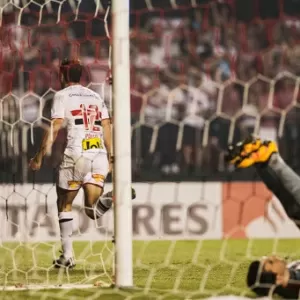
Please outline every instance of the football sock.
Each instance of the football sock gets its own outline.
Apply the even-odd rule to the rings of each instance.
[[[63,254],[66,259],[73,257],[72,240],[71,235],[72,237],[72,223],[73,219],[72,212],[60,212],[59,215],[59,223],[61,239],[62,248]]]
[[[95,204],[95,213],[97,217],[98,218],[104,215],[112,206],[112,191],[109,192],[101,196]]]

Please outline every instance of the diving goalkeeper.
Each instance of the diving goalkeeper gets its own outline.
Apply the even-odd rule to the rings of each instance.
[[[229,147],[227,158],[227,160],[237,168],[246,168],[252,166],[256,168],[257,172],[262,180],[271,192],[278,198],[289,218],[300,228],[300,178],[284,161],[278,152],[278,149],[276,143],[272,141],[263,141],[260,139],[251,137],[242,142]]]
[[[300,228],[300,178],[284,161],[279,154],[276,143],[272,141],[262,141],[261,139],[249,138],[235,145],[229,146],[227,160],[237,168],[246,168],[251,166],[255,167],[262,180],[270,191],[274,193],[281,203],[289,218]],[[247,286],[259,296],[266,296],[273,293],[278,295],[285,299],[300,299],[300,261],[295,261],[288,264],[283,258],[272,256],[264,257],[251,263],[248,269],[247,278]]]
[[[54,97],[51,115],[52,120],[51,127],[45,134],[38,152],[31,160],[29,166],[34,170],[39,170],[44,156],[51,147],[62,125],[65,124],[67,129],[67,139],[62,161],[59,167],[56,184],[58,216],[62,247],[62,255],[54,261],[55,267],[66,267],[71,268],[75,266],[73,255],[72,240],[72,223],[73,219],[72,210],[72,204],[81,187],[84,191],[85,211],[88,217],[92,219],[96,219],[100,217],[110,209],[112,205],[112,193],[110,192],[102,196],[105,180],[107,175],[111,169],[111,124],[107,108],[102,98],[92,90],[80,85],[80,81],[83,68],[79,60],[71,60],[65,59],[60,66],[60,75],[62,90],[56,93]],[[135,192],[132,188],[132,198],[135,199]]]

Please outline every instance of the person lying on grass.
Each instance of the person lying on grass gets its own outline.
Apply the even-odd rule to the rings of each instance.
[[[284,259],[278,256],[272,255],[273,256],[263,257],[259,260],[252,261],[248,269],[246,281],[247,285],[256,295],[261,296],[267,296],[271,297],[275,294],[285,299],[300,299],[299,291],[300,293],[300,261],[294,261],[289,263]]]

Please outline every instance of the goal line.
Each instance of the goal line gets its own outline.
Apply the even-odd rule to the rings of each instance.
[[[35,284],[37,285],[30,284],[28,285],[24,284],[19,284],[8,286],[0,286],[0,291],[23,291],[32,290],[36,291],[41,290],[51,290],[56,289],[69,290],[78,289],[109,288],[113,286],[113,285],[103,281],[99,280],[93,284],[61,284],[43,285]]]

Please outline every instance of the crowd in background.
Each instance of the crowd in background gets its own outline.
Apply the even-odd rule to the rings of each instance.
[[[154,180],[176,178],[182,180],[207,176],[213,179],[220,178],[226,169],[224,154],[228,143],[237,141],[253,132],[265,138],[276,139],[279,143],[284,158],[297,170],[299,166],[300,137],[299,84],[297,77],[300,73],[300,46],[298,42],[300,35],[300,1],[268,0],[177,1],[163,0],[131,0],[131,106],[133,173],[136,180]],[[38,6],[30,6],[20,14],[9,12],[4,17],[4,23],[0,30],[1,60],[0,95],[2,99],[1,146],[2,165],[12,169],[1,176],[1,180],[10,180],[12,174],[16,174],[16,180],[28,180],[26,163],[33,152],[50,116],[50,109],[54,91],[59,90],[58,69],[60,59],[75,54],[79,55],[85,67],[82,83],[99,92],[105,99],[110,109],[111,90],[105,81],[109,68],[109,42],[105,28],[104,15],[106,3],[102,3],[104,12],[93,18],[96,7],[92,1],[82,1],[77,18],[74,22],[73,1],[69,1],[69,6],[62,7],[61,13],[57,14],[57,6],[45,8],[40,16]],[[44,169],[39,176],[40,180],[48,181],[53,179],[47,169],[57,165],[65,134],[63,129]],[[14,25],[20,19],[22,26]],[[39,119],[41,113],[45,119]]]

